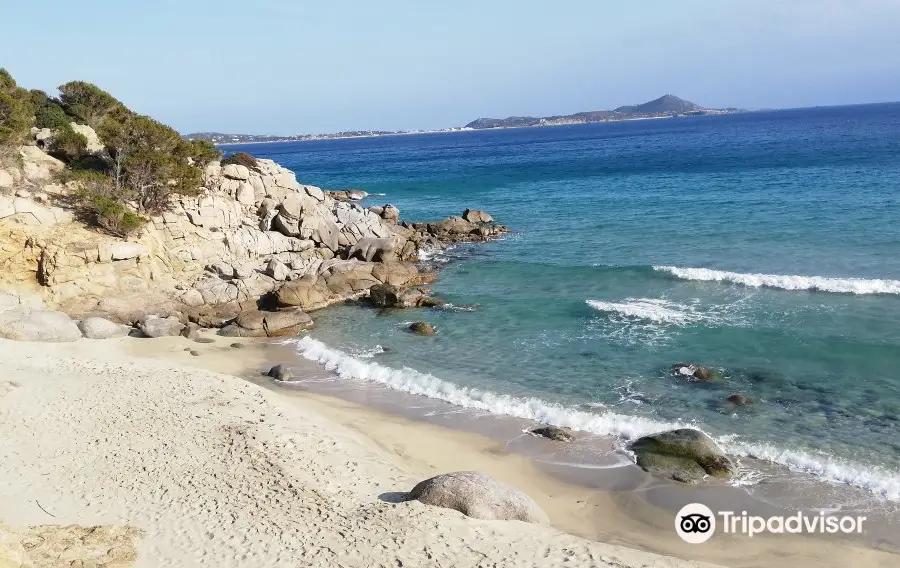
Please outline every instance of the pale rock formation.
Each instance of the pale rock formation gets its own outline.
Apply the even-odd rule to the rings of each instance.
[[[297,308],[274,312],[268,312],[253,310],[241,312],[235,319],[233,323],[226,326],[219,331],[219,335],[231,337],[274,337],[294,335],[303,330],[313,327],[312,317]]]
[[[90,317],[78,322],[78,327],[81,331],[84,337],[90,339],[106,339],[116,337],[123,337],[129,334],[131,330],[130,326],[121,325],[99,317]]]
[[[20,151],[23,161],[23,166],[24,178],[28,181],[34,183],[46,182],[51,180],[53,173],[63,170],[65,166],[61,161],[49,155],[37,146],[23,146]]]
[[[466,209],[463,213],[462,218],[471,223],[479,224],[492,223],[493,221],[493,217],[483,210],[476,210]]]
[[[367,237],[358,240],[349,250],[347,257],[349,259],[356,257],[366,261],[381,260],[390,260],[394,255],[396,245],[395,240],[389,237],[383,238],[373,238]]]
[[[81,338],[81,332],[75,323],[67,314],[55,311],[48,311],[19,306],[0,312],[0,338],[23,341],[64,342],[75,341]]]
[[[204,190],[199,196],[173,196],[168,211],[152,218],[139,235],[127,242],[77,222],[63,205],[75,186],[49,183],[44,175],[63,165],[34,146],[22,148],[26,171],[22,180],[32,197],[0,196],[0,285],[38,290],[48,304],[78,317],[101,316],[116,322],[131,324],[147,314],[191,313],[208,323],[226,323],[270,293],[280,305],[312,310],[365,295],[374,284],[407,286],[418,281],[416,266],[400,261],[415,260],[421,250],[437,249],[457,240],[484,240],[478,230],[495,231],[494,225],[470,223],[458,217],[448,221],[420,224],[395,223],[400,212],[391,205],[368,211],[356,203],[338,201],[318,187],[298,183],[295,174],[272,161],[258,158],[256,168],[215,163],[205,167]]]
[[[92,154],[95,154],[103,151],[105,147],[100,140],[94,129],[89,126],[76,123],[71,121],[70,125],[73,130],[78,133],[83,135],[87,139],[86,151]]]
[[[229,164],[222,167],[222,174],[227,178],[235,180],[244,181],[249,180],[249,169],[245,166],[237,164]]]
[[[290,274],[290,269],[283,263],[276,258],[272,258],[266,266],[266,275],[278,281],[283,281],[287,279]]]
[[[485,520],[514,520],[547,525],[549,520],[545,512],[529,497],[516,489],[479,472],[465,471],[440,475],[421,482],[414,487],[408,496],[425,504],[457,510],[467,516]]]
[[[138,324],[138,329],[146,336],[152,338],[171,336],[180,336],[185,327],[177,317],[171,316],[164,318],[155,315],[151,315],[142,319]]]

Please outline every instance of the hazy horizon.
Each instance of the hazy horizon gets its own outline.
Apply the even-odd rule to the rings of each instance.
[[[77,79],[94,82],[137,111],[157,118],[186,133],[206,131],[284,135],[362,130],[426,130],[461,126],[479,117],[562,115],[646,102],[668,92],[710,108],[790,108],[894,101],[900,99],[900,37],[893,28],[900,19],[900,3],[887,0],[769,0],[756,3],[683,0],[677,4],[653,0],[634,5],[588,0],[570,0],[564,8],[548,2],[484,1],[465,0],[448,5],[425,5],[409,0],[386,0],[378,4],[341,0],[324,5],[268,0],[250,6],[230,0],[160,1],[151,8],[99,0],[87,11],[82,4],[48,6],[22,2],[2,7],[5,18],[14,23],[0,38],[1,62],[23,86],[54,92],[58,84]]]

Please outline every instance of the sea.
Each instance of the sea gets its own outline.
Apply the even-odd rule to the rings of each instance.
[[[292,341],[300,356],[323,364],[345,384],[368,383],[444,402],[454,411],[513,417],[617,439],[623,456],[631,439],[684,425],[705,431],[742,464],[736,483],[750,490],[786,473],[829,489],[830,498],[889,504],[900,503],[900,103],[893,103],[562,126],[229,146],[227,152],[247,151],[293,169],[302,182],[331,189],[358,188],[370,193],[363,205],[395,204],[407,220],[436,220],[469,208],[484,209],[512,231],[497,242],[459,246],[426,259],[442,268],[433,292],[449,303],[442,309],[383,312],[353,304],[316,312],[316,329]],[[717,377],[704,383],[670,372],[679,361],[709,366]],[[439,332],[427,339],[405,330],[412,320],[429,320]],[[726,401],[734,393],[750,398],[753,404],[738,407]]]

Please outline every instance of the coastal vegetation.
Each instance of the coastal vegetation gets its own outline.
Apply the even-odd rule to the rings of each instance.
[[[222,155],[206,140],[186,140],[174,129],[154,119],[134,112],[108,92],[88,82],[72,81],[59,86],[59,96],[53,97],[43,91],[22,89],[5,69],[0,69],[0,165],[11,165],[18,161],[18,148],[28,140],[34,129],[46,129],[39,137],[46,151],[68,167],[60,173],[62,182],[74,182],[79,188],[74,194],[84,215],[114,234],[125,235],[141,226],[147,216],[165,211],[172,195],[197,195],[202,189],[204,167]]]

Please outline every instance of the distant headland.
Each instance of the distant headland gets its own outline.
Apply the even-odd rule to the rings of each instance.
[[[615,109],[581,112],[568,115],[559,115],[543,117],[515,116],[500,119],[494,118],[479,118],[461,127],[431,130],[369,131],[349,131],[325,134],[308,134],[289,136],[242,134],[229,134],[217,132],[199,132],[186,135],[188,139],[204,139],[218,145],[281,142],[402,135],[504,128],[536,127],[661,118],[670,118],[682,116],[713,115],[736,113],[745,111],[737,108],[714,109],[705,107],[670,94],[666,95],[642,104],[621,106]]]

